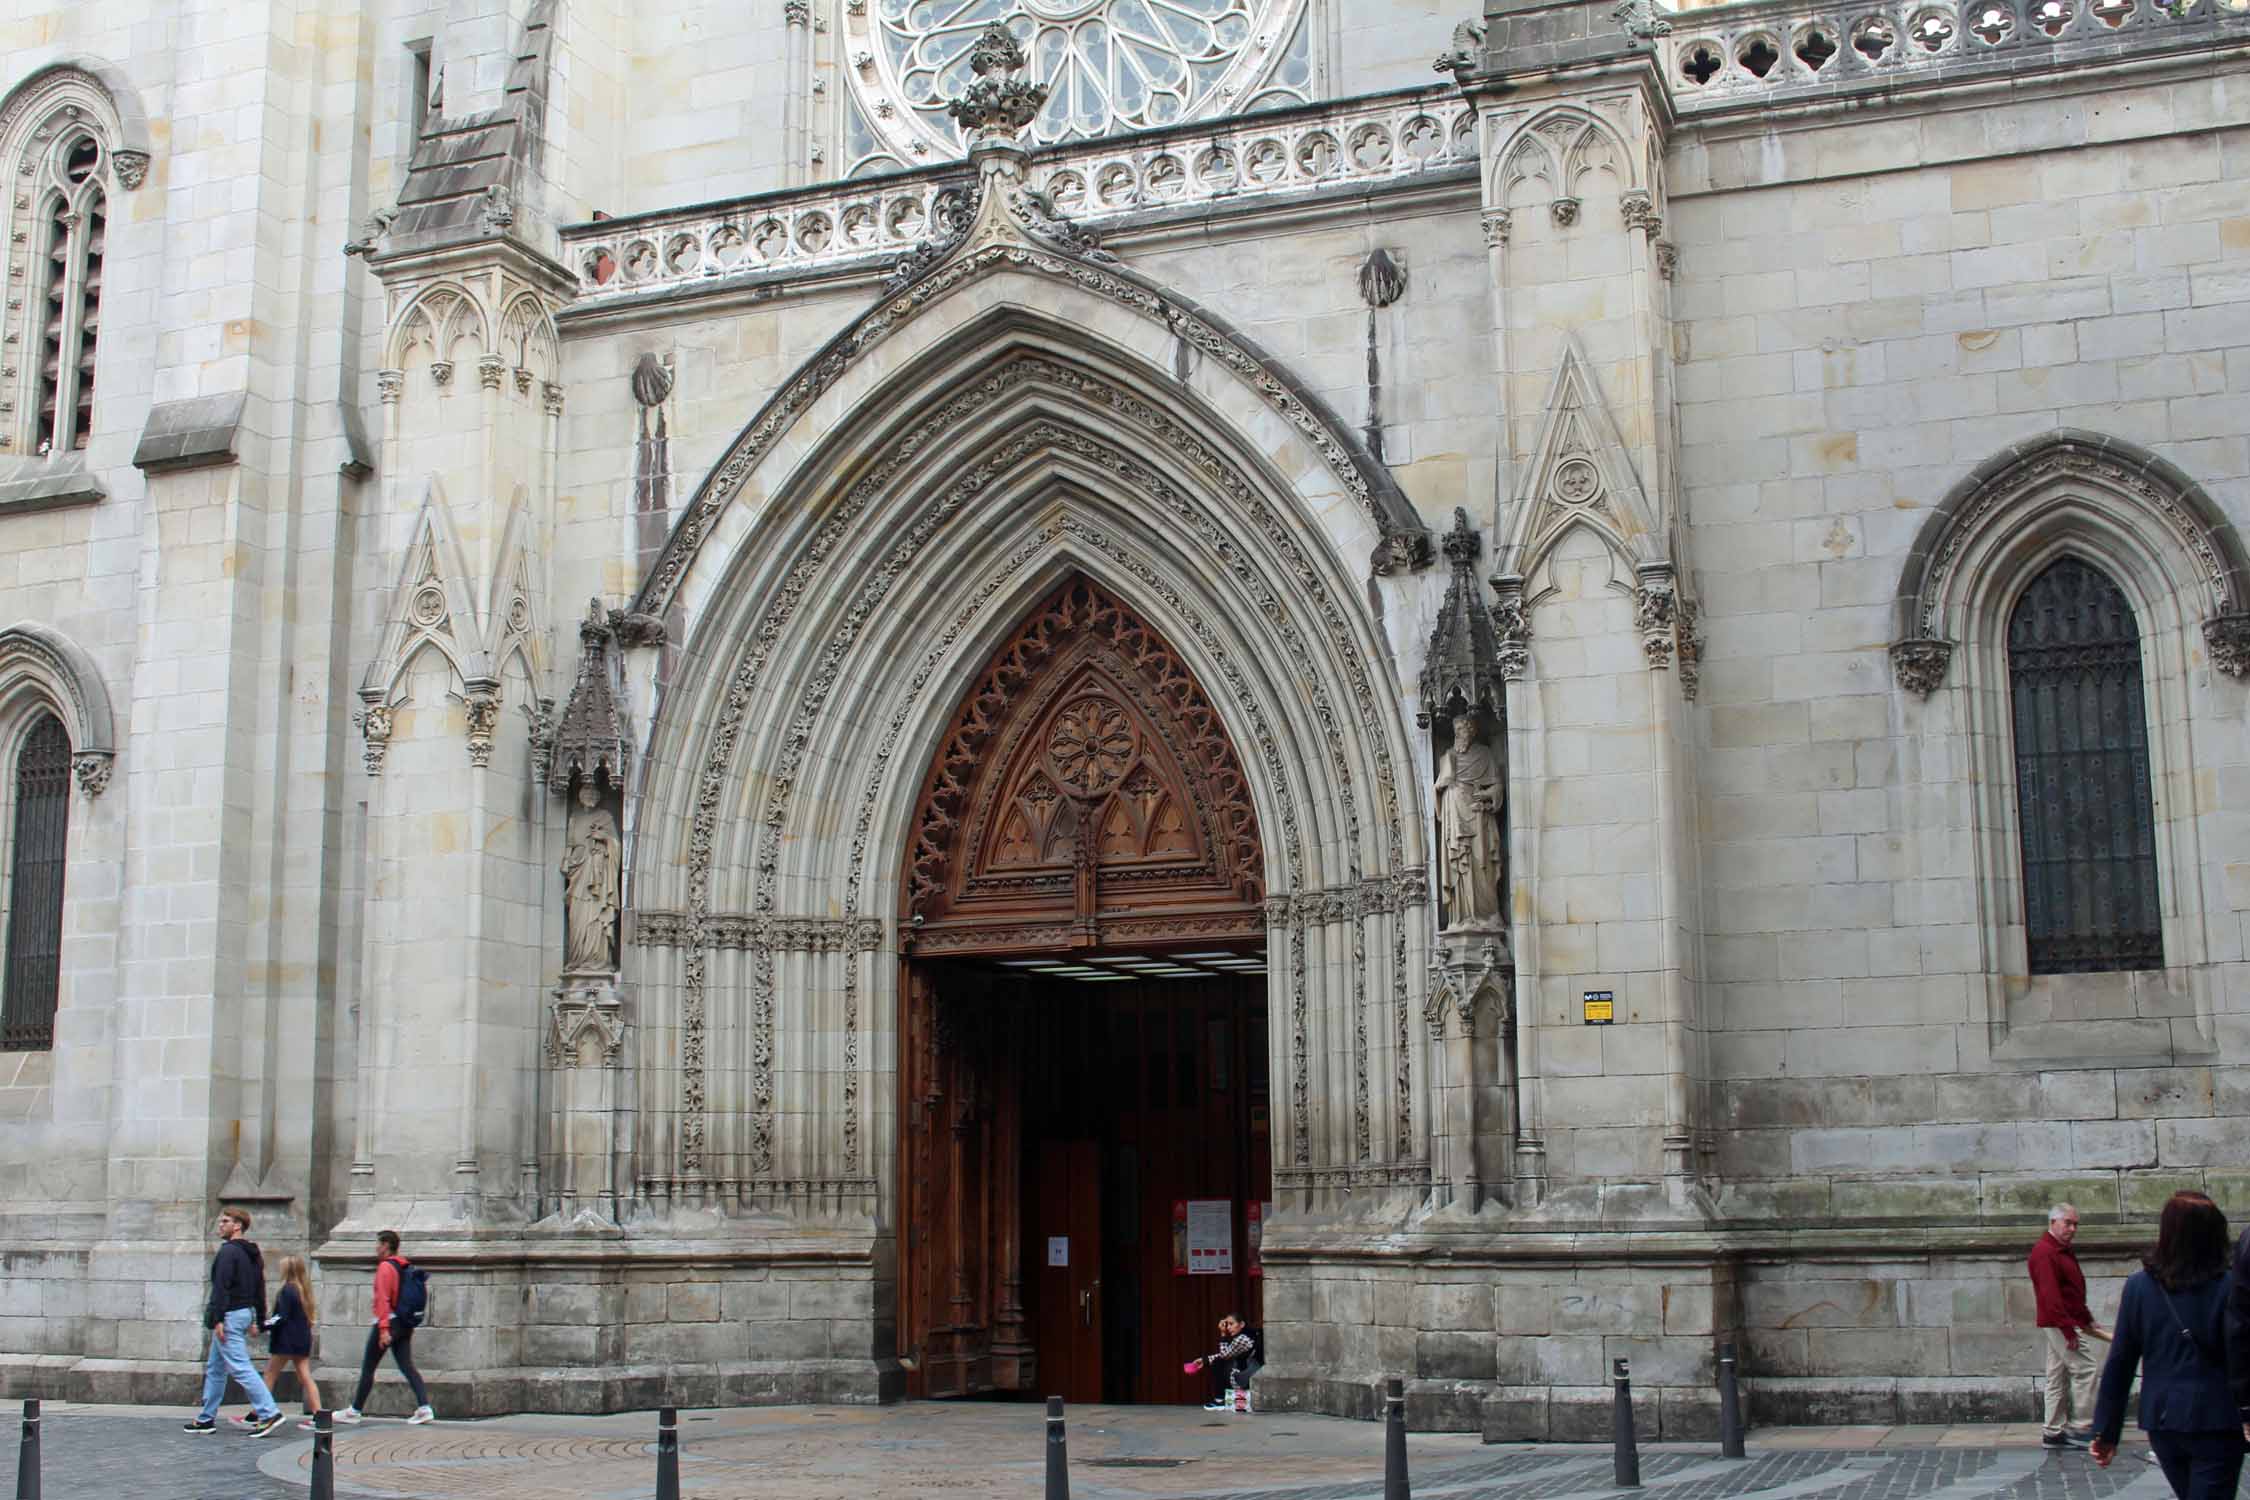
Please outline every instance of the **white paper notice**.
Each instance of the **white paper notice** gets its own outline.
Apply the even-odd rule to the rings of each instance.
[[[1070,1264],[1069,1249],[1069,1240],[1067,1236],[1057,1236],[1048,1238],[1047,1247],[1047,1265],[1053,1267],[1066,1267]]]
[[[1187,1200],[1187,1232],[1188,1270],[1190,1275],[1231,1274],[1234,1270],[1232,1240],[1232,1200]]]

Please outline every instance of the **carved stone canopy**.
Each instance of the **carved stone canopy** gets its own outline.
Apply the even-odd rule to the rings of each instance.
[[[606,609],[594,598],[580,629],[581,651],[577,676],[557,727],[548,775],[550,788],[557,796],[568,796],[579,775],[591,780],[604,775],[613,787],[622,787],[630,742],[620,702],[622,696],[616,648],[621,634],[633,617]]]
[[[1497,722],[1504,720],[1505,693],[1500,636],[1474,570],[1482,545],[1463,508],[1456,508],[1454,525],[1440,543],[1453,571],[1445,599],[1432,634],[1428,655],[1419,683],[1418,724],[1427,727],[1433,720],[1472,711]]]

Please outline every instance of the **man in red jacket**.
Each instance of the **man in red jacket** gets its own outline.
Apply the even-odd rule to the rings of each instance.
[[[2076,1208],[2064,1202],[2051,1207],[2047,1229],[2029,1253],[2028,1264],[2036,1301],[2036,1320],[2045,1348],[2044,1446],[2052,1448],[2083,1446],[2089,1438],[2096,1366],[2090,1339],[2109,1337],[2095,1323],[2087,1306],[2085,1278],[2071,1246],[2080,1225]]]

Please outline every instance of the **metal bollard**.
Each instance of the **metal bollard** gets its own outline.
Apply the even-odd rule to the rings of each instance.
[[[657,1452],[657,1473],[656,1500],[680,1500],[679,1451],[678,1417],[676,1408],[667,1407],[660,1410]]]
[[[23,1424],[19,1450],[16,1487],[16,1500],[41,1500],[40,1399],[28,1397],[23,1404]]]
[[[309,1500],[335,1500],[334,1477],[334,1426],[332,1413],[325,1409],[314,1412],[314,1432]]]
[[[1722,1457],[1736,1460],[1746,1456],[1737,1381],[1736,1348],[1733,1343],[1724,1343],[1719,1347],[1718,1364],[1720,1435]]]
[[[1387,1380],[1385,1398],[1385,1467],[1384,1500],[1411,1500],[1406,1443],[1405,1403],[1402,1378],[1392,1377]]]
[[[1641,1484],[1632,1410],[1628,1359],[1618,1358],[1613,1361],[1614,1402],[1613,1425],[1615,1451],[1614,1464],[1614,1483],[1617,1488],[1638,1488]]]
[[[1045,1500],[1069,1500],[1070,1492],[1067,1465],[1067,1448],[1063,1397],[1049,1396],[1046,1408],[1046,1473]]]

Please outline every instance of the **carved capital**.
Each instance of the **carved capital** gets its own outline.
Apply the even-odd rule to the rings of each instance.
[[[809,0],[784,0],[785,24],[794,27],[805,27],[811,24],[811,9]]]
[[[498,391],[501,387],[506,367],[503,357],[497,354],[486,354],[480,358],[478,367],[480,382],[484,389]]]
[[[363,753],[366,772],[370,777],[382,774],[387,744],[393,728],[393,715],[390,706],[376,703],[367,706],[357,717],[357,724],[363,735],[364,744]]]
[[[1486,245],[1490,249],[1497,249],[1506,246],[1510,240],[1512,224],[1512,214],[1510,210],[1503,208],[1488,210],[1483,214],[1481,222]]]
[[[115,753],[107,751],[80,751],[73,756],[72,765],[82,795],[89,799],[98,798],[109,783]]]
[[[112,152],[111,163],[121,187],[128,191],[138,190],[145,180],[150,161],[149,153],[129,148]]]
[[[1644,653],[1652,670],[1666,670],[1671,666],[1677,643],[1677,596],[1675,579],[1667,569],[1643,569],[1636,595],[1636,626],[1641,631]]]
[[[564,389],[559,383],[551,382],[542,382],[542,399],[545,415],[559,417],[563,409]]]
[[[2223,674],[2240,680],[2250,675],[2250,613],[2232,613],[2211,617],[2204,622],[2203,630],[2207,647],[2212,662]]]
[[[480,769],[488,767],[498,726],[500,703],[497,697],[487,694],[476,694],[465,699],[468,750],[472,765]]]
[[[1673,279],[1677,268],[1678,252],[1676,245],[1671,241],[1659,238],[1653,242],[1656,268],[1661,278],[1668,280]]]
[[[1569,227],[1577,221],[1582,201],[1575,196],[1563,196],[1553,199],[1550,208],[1553,221],[1558,227]]]
[[[1641,230],[1652,239],[1660,232],[1662,220],[1655,211],[1652,194],[1646,190],[1631,190],[1621,196],[1620,205],[1622,220],[1628,230]]]
[[[453,363],[448,360],[437,360],[430,363],[429,370],[433,384],[441,389],[450,385],[454,371]]]
[[[1497,579],[1492,581],[1497,595],[1493,616],[1497,645],[1497,657],[1501,675],[1504,681],[1520,681],[1526,674],[1529,663],[1529,646],[1532,630],[1519,579]]]
[[[1894,643],[1889,650],[1895,679],[1903,687],[1925,699],[1941,685],[1947,673],[1954,647],[1951,642],[1939,639],[1917,638]]]
[[[528,367],[518,366],[513,369],[512,376],[516,391],[520,395],[528,395],[531,389],[534,377],[532,372]]]
[[[1682,599],[1678,605],[1676,633],[1677,668],[1682,694],[1690,702],[1694,702],[1699,692],[1701,651],[1703,642],[1700,634],[1698,606],[1691,600]]]
[[[387,405],[396,405],[403,397],[404,371],[396,369],[383,369],[376,372],[376,381],[380,400]]]

